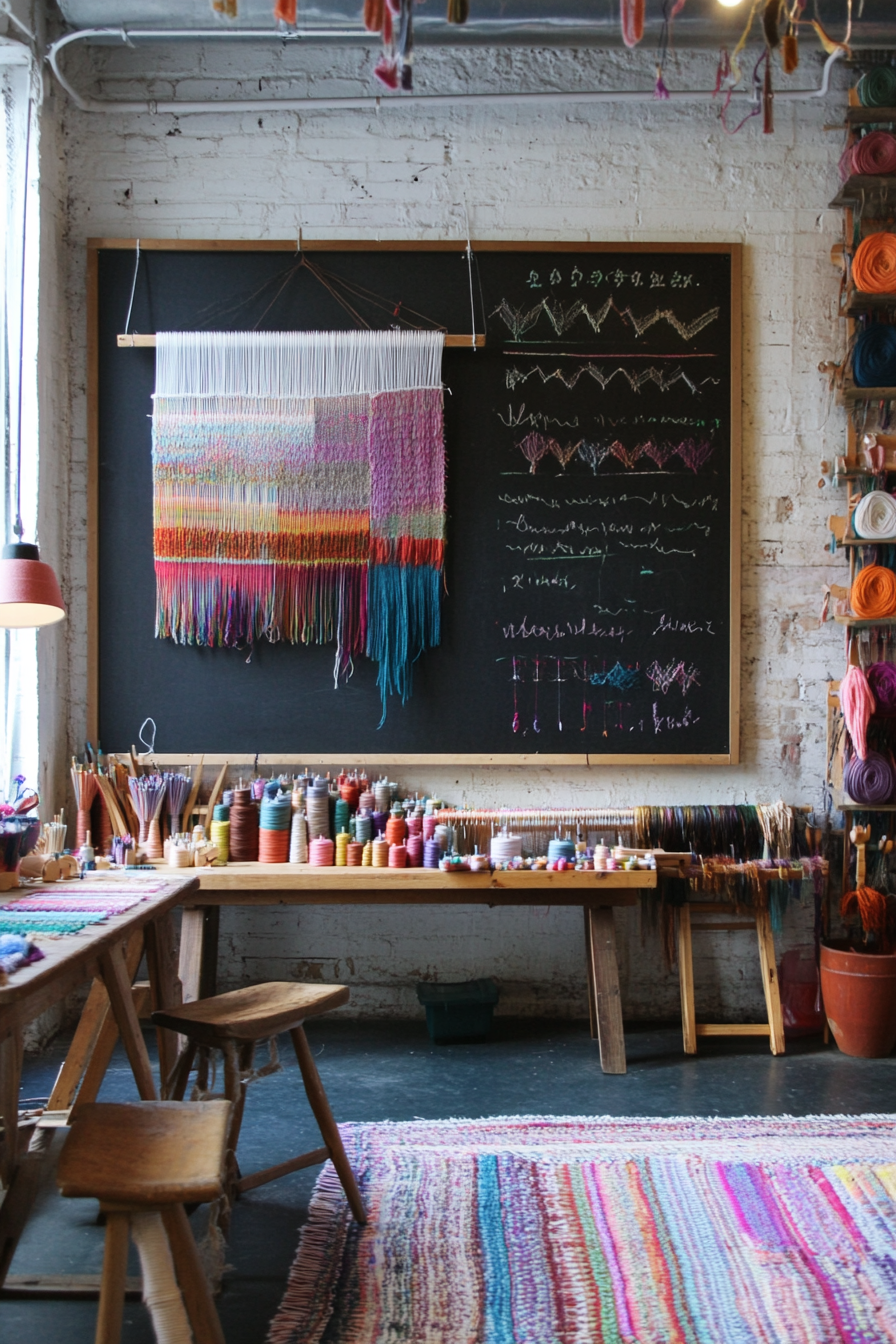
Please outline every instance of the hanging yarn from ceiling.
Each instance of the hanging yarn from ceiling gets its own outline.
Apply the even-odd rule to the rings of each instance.
[[[891,387],[896,385],[896,326],[886,323],[873,323],[860,333],[856,340],[852,355],[853,375],[855,384],[860,387]]]
[[[384,713],[388,694],[410,695],[414,660],[440,640],[440,591],[444,544],[444,451],[441,370],[443,332],[352,331],[264,333],[160,333],[157,338],[157,377],[153,417],[154,550],[157,588],[157,636],[205,646],[248,645],[261,638],[308,643],[336,642],[336,676],[350,674],[353,657],[364,652],[378,663]]]
[[[865,759],[868,753],[867,746],[867,727],[876,707],[874,696],[865,674],[859,666],[851,665],[840,683],[840,704],[845,724],[855,750],[859,759]]]
[[[853,528],[857,537],[871,541],[889,541],[896,537],[896,499],[885,491],[875,490],[865,495],[855,509],[853,520]]]
[[[625,45],[630,48],[635,47],[642,39],[644,30],[645,8],[645,0],[620,0],[621,31]]]
[[[896,714],[896,667],[889,663],[877,662],[870,665],[867,670],[867,679],[876,703],[876,712],[880,714]]]
[[[880,619],[888,617],[896,613],[896,576],[891,570],[878,565],[870,565],[861,570],[852,585],[850,592],[850,600],[853,612],[860,619]]]
[[[381,32],[384,50],[374,69],[375,76],[387,87],[393,90],[401,89],[408,91],[412,89],[413,29],[413,0],[364,0],[364,24],[368,31]],[[461,22],[466,20],[459,18],[452,21]]]
[[[875,232],[863,239],[856,250],[852,263],[852,277],[857,290],[868,293],[896,293],[896,235],[885,232]]]
[[[848,796],[852,801],[867,806],[879,806],[888,802],[896,791],[896,772],[886,757],[875,751],[869,751],[864,760],[858,757],[851,758],[844,769],[843,784]]]
[[[891,175],[896,173],[896,137],[890,132],[882,130],[873,130],[854,143],[849,150],[849,168],[852,173],[866,175]]]
[[[857,86],[857,95],[862,106],[875,108],[896,106],[896,69],[888,64],[871,67],[860,79]]]
[[[297,22],[297,0],[276,0],[274,7],[274,18],[291,26],[295,26]]]

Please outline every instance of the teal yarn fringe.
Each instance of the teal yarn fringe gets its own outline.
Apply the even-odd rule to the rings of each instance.
[[[379,664],[377,681],[382,701],[382,716],[378,727],[382,727],[386,718],[388,696],[399,694],[404,705],[412,692],[414,662],[428,648],[436,647],[440,642],[440,598],[441,570],[430,566],[371,565],[368,572],[367,627],[367,656]]]

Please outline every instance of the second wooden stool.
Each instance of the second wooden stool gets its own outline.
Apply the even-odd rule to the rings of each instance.
[[[86,1103],[80,1108],[62,1149],[56,1180],[63,1196],[97,1198],[106,1219],[105,1248],[95,1344],[118,1344],[122,1328],[129,1232],[138,1247],[143,1273],[143,1294],[159,1339],[207,1344],[224,1344],[224,1338],[183,1204],[215,1200],[222,1195],[222,1168],[230,1104],[222,1100],[199,1103],[143,1102],[132,1104]]]
[[[188,1039],[178,1059],[169,1086],[169,1094],[176,1099],[182,1098],[198,1046],[221,1048],[224,1054],[225,1095],[233,1104],[228,1140],[230,1194],[236,1195],[303,1168],[331,1160],[341,1182],[356,1221],[366,1223],[366,1211],[302,1025],[306,1018],[323,1014],[349,1001],[348,987],[313,985],[290,982],[267,982],[151,1014],[155,1024],[172,1029]],[[256,1044],[283,1031],[289,1031],[310,1106],[318,1124],[325,1146],[244,1177],[235,1163],[246,1093],[246,1076],[251,1069]]]

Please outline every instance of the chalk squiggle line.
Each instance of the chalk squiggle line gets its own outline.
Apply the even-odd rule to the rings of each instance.
[[[665,696],[674,684],[679,684],[684,698],[692,685],[700,685],[699,678],[701,672],[693,665],[686,669],[684,661],[670,663],[663,667],[655,660],[646,671],[646,675],[653,685],[655,691],[662,692]]]
[[[713,444],[708,440],[683,439],[677,444],[657,441],[651,438],[630,448],[615,440],[608,444],[597,444],[584,440],[571,444],[562,445],[555,439],[533,431],[516,444],[530,464],[530,472],[535,473],[537,462],[547,455],[553,455],[564,470],[575,454],[596,474],[599,467],[611,456],[617,460],[627,469],[632,469],[642,457],[649,457],[661,471],[672,457],[677,455],[684,465],[696,473],[709,459],[713,451]]]
[[[611,296],[597,311],[592,311],[584,300],[575,301],[567,308],[558,300],[546,297],[530,309],[515,308],[504,298],[490,316],[498,316],[505,323],[514,340],[519,340],[538,323],[542,316],[546,316],[557,335],[561,336],[572,327],[580,317],[584,317],[594,332],[598,333],[612,310],[625,322],[632,326],[639,337],[657,322],[666,321],[685,341],[689,341],[718,317],[721,308],[717,306],[689,322],[682,322],[670,308],[657,309],[640,317],[633,314],[630,307],[620,309]]]
[[[610,685],[620,689],[632,689],[640,683],[640,672],[637,668],[623,667],[619,661],[607,672],[593,672],[588,679],[592,685]]]
[[[564,384],[568,390],[573,390],[581,377],[586,374],[591,377],[605,390],[615,377],[622,376],[629,384],[633,391],[638,391],[647,383],[654,383],[660,391],[665,392],[679,382],[684,382],[694,395],[698,395],[701,387],[708,383],[715,385],[719,384],[720,379],[706,378],[695,384],[680,367],[667,376],[664,370],[651,366],[638,372],[619,367],[608,374],[599,366],[589,363],[567,374],[560,367],[547,374],[538,364],[527,370],[521,370],[515,367],[508,369],[506,375],[506,387],[511,391],[535,374],[539,376],[543,384],[555,380]]]

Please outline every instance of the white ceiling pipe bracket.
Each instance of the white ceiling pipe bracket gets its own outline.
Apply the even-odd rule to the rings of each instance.
[[[79,93],[61,72],[59,58],[64,49],[75,42],[99,39],[133,45],[136,41],[207,40],[251,40],[284,43],[322,37],[356,40],[372,37],[362,29],[354,33],[313,30],[282,32],[271,30],[217,30],[197,29],[131,30],[122,27],[83,29],[66,35],[50,44],[45,56],[59,84],[79,109],[86,112],[171,114],[178,115],[227,111],[235,113],[381,109],[391,106],[512,106],[521,104],[658,102],[655,90],[528,91],[493,93],[364,95],[327,97],[190,100],[162,100],[146,99],[122,100],[95,98]],[[823,98],[828,94],[831,69],[844,53],[838,47],[825,61],[820,85],[816,88],[775,91],[775,101],[797,102]],[[715,90],[671,90],[669,96],[672,101],[697,101],[719,97]],[[757,101],[756,86],[751,89],[735,90],[735,94]]]

